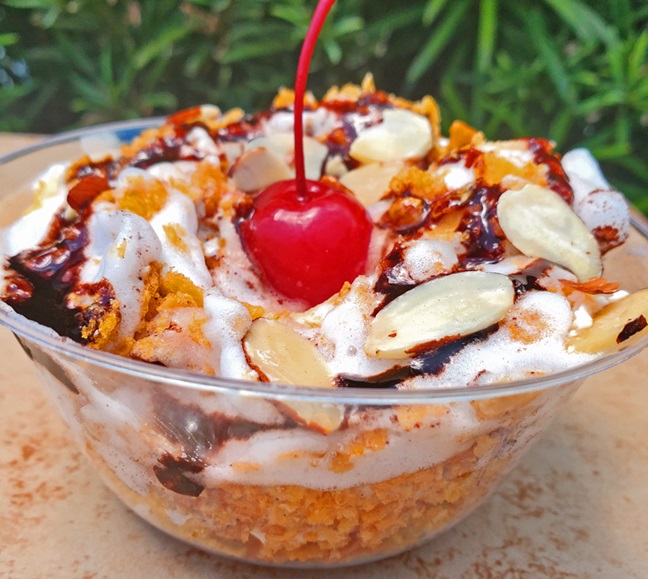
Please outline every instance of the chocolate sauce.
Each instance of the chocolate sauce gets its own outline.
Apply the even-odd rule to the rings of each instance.
[[[526,268],[514,275],[510,275],[509,277],[513,283],[516,295],[518,297],[529,291],[535,290],[546,291],[546,288],[541,285],[539,281],[545,274],[547,270],[554,265],[545,259],[537,259]]]
[[[423,230],[438,222],[449,213],[465,204],[458,193],[453,191],[430,198],[425,198],[415,195],[409,188],[392,197],[392,204],[382,217],[379,223],[381,227],[389,229],[399,234],[404,238],[417,238]]]
[[[465,204],[460,193],[455,191],[451,191],[444,194],[436,196],[430,201],[429,222],[431,223],[435,223],[439,221],[444,217],[456,209],[463,206]]]
[[[159,465],[153,466],[153,470],[160,483],[166,488],[178,494],[194,497],[198,497],[201,494],[205,487],[189,478],[187,474],[195,474],[200,472],[205,468],[203,463],[198,464],[183,458],[177,458],[167,453],[158,459]]]
[[[335,129],[328,134],[324,143],[329,149],[329,158],[339,156],[349,170],[359,167],[359,162],[352,158],[349,154],[350,145],[362,130],[382,122],[384,110],[394,108],[388,100],[386,93],[377,91],[368,95],[363,95],[357,102],[349,101],[334,101],[321,103],[321,107],[340,114],[341,126]]]
[[[193,147],[187,146],[186,133],[180,132],[172,136],[161,137],[155,140],[145,148],[141,150],[128,162],[127,166],[130,166],[145,169],[160,162],[172,162],[184,160],[197,161],[202,159],[203,155],[195,151]]]
[[[370,388],[395,389],[400,382],[415,375],[410,366],[404,366],[390,369],[385,372],[371,376],[361,376],[350,374],[340,374],[335,379],[336,386],[343,388]]]
[[[462,264],[466,266],[479,263],[498,261],[502,255],[504,250],[502,244],[505,238],[497,217],[497,202],[504,191],[498,186],[487,186],[482,183],[476,183],[474,191],[467,202],[465,212],[457,230],[466,234],[462,242],[468,251],[462,256]]]
[[[73,165],[66,173],[66,180],[69,190],[67,198],[68,204],[79,213],[83,213],[86,208],[102,193],[110,189],[112,181],[116,179],[121,171],[127,167],[134,167],[146,169],[155,164],[163,162],[173,162],[183,160],[197,161],[203,158],[203,154],[194,149],[187,141],[188,131],[195,126],[205,126],[197,122],[191,125],[174,127],[174,134],[159,136],[149,143],[130,158],[114,159],[110,157],[99,161],[93,161],[87,157]]]
[[[263,125],[277,109],[274,108],[267,111],[263,111],[252,115],[245,115],[240,121],[233,123],[221,128],[214,132],[209,132],[215,141],[229,142],[248,141],[263,134]]]
[[[467,251],[460,257],[461,265],[465,268],[481,263],[499,261],[504,251],[502,243],[505,238],[497,217],[497,202],[504,191],[498,186],[487,186],[482,183],[477,183],[473,192],[466,201],[462,202],[455,192],[434,197],[431,203],[424,199],[425,217],[413,227],[405,230],[403,234],[412,237],[420,228],[428,226],[463,204],[465,208],[463,217],[456,230],[464,233],[463,244]],[[385,256],[381,263],[379,276],[375,288],[386,296],[378,308],[374,311],[374,315],[388,303],[417,284],[401,266],[405,249],[401,244],[396,244],[390,253]]]
[[[569,180],[561,164],[560,156],[553,152],[553,148],[551,144],[548,140],[540,138],[528,138],[529,149],[534,155],[534,162],[537,164],[543,164],[548,168],[547,175],[547,183],[549,187],[557,193],[570,205],[573,203],[573,191],[569,183]]]
[[[498,329],[498,324],[495,325],[470,335],[454,339],[414,358],[411,365],[412,371],[415,375],[433,375],[438,376],[457,354],[467,346],[483,341],[489,337],[492,333]],[[420,345],[416,349],[423,349],[426,345]]]
[[[456,163],[462,161],[465,167],[470,168],[474,166],[483,154],[480,150],[470,146],[470,147],[456,151],[444,157],[438,161],[439,166]]]
[[[206,413],[196,405],[190,404],[184,404],[177,399],[164,393],[159,393],[156,397],[154,403],[155,408],[154,412],[157,418],[157,426],[168,439],[180,445],[186,455],[194,460],[202,460],[205,454],[217,450],[231,439],[246,440],[258,432],[273,429],[288,429],[296,427],[291,420],[282,425],[272,425],[256,423],[239,417],[233,418],[220,413]]]
[[[230,440],[247,440],[255,434],[263,431],[295,428],[295,423],[288,419],[282,424],[263,424],[237,417],[233,417],[217,412],[207,414],[196,404],[184,404],[174,397],[159,391],[155,396],[153,413],[156,417],[155,428],[170,441],[181,446],[180,457],[167,453],[158,459],[159,465],[153,467],[156,476],[163,486],[176,493],[191,496],[199,496],[203,489],[201,485],[187,477],[187,474],[194,474],[203,470],[205,465],[205,456],[216,451]]]
[[[80,270],[85,260],[84,249],[88,242],[87,230],[83,222],[66,225],[61,218],[55,220],[47,239],[37,248],[24,251],[9,259],[9,268],[18,275],[11,276],[4,300],[9,305],[16,311],[28,318],[51,328],[60,335],[68,337],[82,343],[88,342],[81,336],[81,329],[85,325],[83,312],[76,308],[68,306],[66,298],[78,282]],[[105,291],[100,288],[88,286],[88,291],[97,291],[105,297]]]
[[[364,116],[368,115],[371,110],[377,110],[387,108],[393,108],[393,104],[389,101],[389,96],[385,91],[377,90],[363,95],[356,101],[344,99],[327,101],[321,103],[321,107],[335,112],[339,114],[357,113]]]
[[[616,340],[617,344],[619,344],[625,341],[648,326],[648,322],[644,316],[640,314],[640,316],[629,322],[625,324],[622,330],[618,335]]]
[[[383,258],[379,268],[380,272],[375,286],[375,290],[385,295],[385,299],[381,303],[379,307],[373,314],[374,315],[387,304],[414,287],[416,283],[401,266],[404,254],[406,248],[400,244],[395,244],[391,251]]]
[[[363,388],[379,388],[392,389],[397,388],[399,383],[409,378],[424,375],[439,375],[458,353],[466,347],[485,340],[499,328],[496,324],[488,328],[465,337],[460,337],[439,345],[432,346],[423,344],[417,347],[419,353],[412,360],[409,366],[394,368],[380,374],[367,377],[347,374],[341,374],[336,379],[336,385],[340,387]]]
[[[602,255],[606,254],[607,252],[623,243],[625,239],[621,235],[620,231],[616,228],[609,225],[604,226],[599,226],[594,228],[592,232],[598,243]]]
[[[356,139],[357,133],[352,123],[343,120],[342,126],[331,131],[328,135],[324,143],[329,149],[328,158],[340,157],[343,161],[348,169],[352,169],[358,167],[359,163],[350,157],[349,152],[351,142]]]
[[[381,221],[381,225],[386,225],[399,234],[406,237],[413,237],[417,235],[420,230],[424,228],[429,221],[431,210],[431,204],[429,200],[413,196],[408,190],[404,194],[400,195],[393,201],[391,206]]]

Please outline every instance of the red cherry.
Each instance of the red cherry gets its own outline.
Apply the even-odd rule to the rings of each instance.
[[[304,98],[310,61],[318,35],[335,0],[318,0],[300,55],[295,83],[294,126],[295,180],[282,181],[269,186],[254,199],[252,214],[239,224],[239,231],[247,254],[269,284],[280,293],[290,298],[303,300],[310,306],[320,303],[338,291],[346,281],[351,281],[364,271],[373,224],[364,207],[356,200],[342,190],[321,182],[305,180],[303,142],[303,118]]]
[[[306,195],[301,194],[297,180],[277,182],[265,189],[254,199],[252,214],[238,225],[246,252],[266,280],[275,290],[289,298],[303,300],[310,306],[320,303],[338,291],[346,281],[351,281],[364,272],[373,224],[364,207],[355,199],[342,190],[318,181],[306,181]]]

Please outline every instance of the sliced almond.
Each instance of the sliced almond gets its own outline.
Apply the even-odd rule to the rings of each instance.
[[[499,199],[497,209],[499,223],[509,241],[520,251],[527,256],[545,258],[572,271],[581,282],[601,275],[601,259],[599,247],[595,238],[580,218],[559,195],[550,189],[536,185],[530,184],[518,190],[507,190]]]
[[[422,158],[431,150],[433,143],[432,128],[428,119],[411,111],[400,109],[394,110],[385,110],[383,114],[383,122],[364,130],[352,143],[349,152],[350,156],[363,163],[384,162]]]
[[[293,400],[284,400],[275,402],[279,409],[299,423],[311,429],[324,434],[329,434],[337,430],[343,422],[344,416],[344,410],[342,406],[332,403],[324,402]]]
[[[263,148],[256,148],[244,152],[237,160],[233,168],[232,175],[233,180],[236,187],[243,191],[248,192],[259,190],[279,181],[292,178],[292,173],[285,162],[271,152]]]
[[[341,184],[351,190],[359,201],[366,207],[380,200],[389,190],[389,186],[392,179],[405,165],[400,161],[393,161],[386,163],[373,163],[359,167],[343,175],[340,179]]]
[[[474,409],[478,420],[482,422],[507,415],[509,415],[516,411],[520,411],[531,403],[539,396],[539,392],[532,392],[530,393],[525,393],[481,399],[471,401],[471,405]]]
[[[260,318],[254,321],[243,342],[248,357],[252,365],[266,376],[270,381],[288,384],[303,385],[322,388],[332,388],[333,384],[325,363],[315,346],[307,339],[281,321]],[[329,433],[338,428],[344,417],[343,408],[333,403],[311,401],[291,400],[278,401],[279,408],[301,424],[324,433]]]
[[[437,405],[407,405],[403,404],[396,407],[396,415],[399,425],[406,431],[415,430],[431,424],[437,424],[443,416],[447,415],[450,411],[449,406]]]
[[[574,335],[568,338],[566,345],[578,351],[594,354],[613,349],[626,347],[648,333],[648,289],[643,289],[627,296],[619,301],[611,303],[594,315],[592,326],[580,330]]]
[[[275,155],[290,168],[294,166],[294,137],[292,133],[277,133],[265,137],[261,137],[254,139],[248,143],[247,149],[251,150],[255,148],[263,148]],[[303,140],[304,154],[305,174],[308,179],[318,180],[321,176],[324,161],[328,155],[328,147],[311,137],[305,136]],[[294,170],[289,169],[292,177]]]
[[[244,151],[244,146],[242,142],[234,141],[230,142],[225,141],[218,144],[219,149],[221,154],[224,154],[227,160],[228,165],[232,167]]]
[[[466,336],[493,325],[504,318],[513,305],[515,292],[512,283],[508,277],[498,274],[475,271],[457,273],[434,279],[418,286],[397,298],[378,313],[370,325],[365,350],[368,355],[383,358],[407,358],[418,346],[451,338]]]
[[[244,347],[251,362],[271,381],[299,385],[319,387],[332,387],[332,381],[324,361],[314,344],[283,322],[264,318],[259,318],[253,322],[250,329],[244,339]]]

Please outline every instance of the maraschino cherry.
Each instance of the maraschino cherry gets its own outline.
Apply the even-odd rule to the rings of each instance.
[[[294,126],[295,179],[277,182],[263,190],[255,197],[251,214],[239,224],[239,231],[248,256],[261,273],[268,284],[286,297],[304,301],[310,306],[316,305],[340,290],[344,282],[353,280],[364,271],[372,229],[372,222],[365,208],[347,192],[328,183],[305,179],[303,141],[303,117],[304,99],[310,62],[316,41],[327,15],[336,0],[319,0],[301,50],[295,83]]]

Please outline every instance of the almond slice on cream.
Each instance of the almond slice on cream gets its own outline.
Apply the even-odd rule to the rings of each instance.
[[[297,422],[311,429],[324,434],[329,434],[339,429],[344,419],[344,412],[343,407],[337,404],[329,402],[293,400],[283,400],[275,402],[278,408]]]
[[[243,341],[246,352],[252,364],[260,370],[270,381],[288,384],[322,387],[332,387],[333,385],[325,363],[315,345],[284,322],[263,318],[258,318],[252,324]]]
[[[403,162],[399,161],[392,161],[384,163],[371,163],[352,170],[343,175],[340,179],[340,183],[353,192],[356,197],[366,208],[381,199],[389,190],[390,183],[394,176],[405,166]]]
[[[536,185],[529,184],[518,190],[509,190],[503,193],[498,201],[497,212],[500,225],[509,241],[521,252],[527,256],[547,259],[570,270],[581,281],[600,276],[602,267],[599,247],[595,238],[580,218],[559,195],[550,189]]]
[[[232,178],[236,187],[241,190],[247,192],[259,190],[279,181],[292,178],[292,173],[285,162],[271,152],[263,148],[255,148],[244,152],[237,160],[233,168]]]
[[[251,364],[269,380],[286,384],[302,385],[320,388],[333,388],[333,383],[323,359],[314,344],[286,324],[280,321],[259,318],[253,322],[243,341],[244,347]],[[301,424],[318,431],[327,434],[337,429],[344,419],[344,409],[336,404],[325,402],[284,399],[276,402],[279,409]]]
[[[566,345],[580,352],[595,354],[608,350],[627,347],[636,341],[639,337],[644,336],[648,333],[648,289],[642,289],[606,306],[594,315],[592,325],[579,330],[567,340]]]
[[[435,278],[408,291],[391,302],[378,313],[370,325],[365,350],[368,355],[383,358],[406,358],[416,351],[417,347],[451,338],[466,336],[495,324],[504,318],[513,305],[515,293],[512,282],[505,275],[476,271],[468,271]]]
[[[263,148],[273,154],[284,163],[289,168],[291,177],[295,174],[292,168],[294,163],[294,137],[292,133],[277,133],[263,137],[259,137],[250,141],[246,147],[249,151],[258,148]],[[303,138],[305,171],[306,178],[316,180],[320,179],[324,161],[328,155],[329,151],[327,146],[310,137],[306,136]]]
[[[430,151],[433,145],[433,137],[432,128],[428,119],[411,111],[400,109],[384,111],[382,123],[372,126],[361,132],[351,145],[349,152],[351,157],[363,163],[384,162],[423,158]]]

